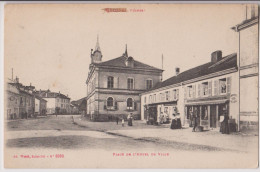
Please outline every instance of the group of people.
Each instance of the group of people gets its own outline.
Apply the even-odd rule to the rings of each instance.
[[[128,126],[133,126],[133,118],[132,114],[130,114],[127,116]],[[124,117],[123,116],[121,123],[122,123],[122,127],[124,127],[125,123]],[[119,122],[119,117],[117,115],[116,120],[117,126]]]
[[[160,124],[162,124],[165,123],[163,124],[167,123],[168,119],[168,115],[164,113],[161,113],[159,118],[160,120]]]
[[[220,127],[220,132],[223,134],[228,134],[230,133],[229,128],[228,119],[229,121],[229,116],[228,116],[226,108],[223,108],[223,112],[221,113],[223,113],[220,117],[221,126]],[[193,126],[192,132],[195,132],[197,127],[199,127],[199,118],[200,118],[198,114],[198,112],[195,106],[194,111],[194,113],[191,108],[190,111],[190,125],[188,126],[192,127]]]

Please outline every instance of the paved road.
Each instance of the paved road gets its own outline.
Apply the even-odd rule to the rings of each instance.
[[[151,142],[146,142],[129,138],[112,135],[99,131],[95,131],[91,128],[85,127],[81,127],[73,123],[73,120],[71,115],[66,116],[65,115],[56,117],[54,116],[49,116],[45,118],[12,121],[7,123],[7,131],[6,138],[7,140],[6,145],[11,148],[44,148],[67,149],[85,149],[124,150],[148,149],[157,150],[166,149],[170,147],[166,145],[159,146],[158,148],[158,144]]]
[[[196,144],[172,141],[170,142],[153,139],[136,139],[132,137],[126,137],[107,132],[110,124],[114,128],[121,128],[114,123],[88,123],[89,125],[82,127],[74,123],[72,115],[64,115],[62,116],[50,116],[43,118],[11,121],[7,123],[7,133],[6,138],[7,140],[6,145],[13,148],[17,147],[26,148],[47,148],[70,149],[100,149],[109,150],[114,149],[127,150],[131,149],[138,150],[138,149],[142,150],[146,149],[153,150],[167,150],[171,149],[176,150],[191,151],[233,151],[232,149],[228,150],[223,148]],[[140,131],[140,126],[135,126]],[[104,130],[101,130],[102,126],[104,126]],[[123,128],[127,130],[127,126]]]
[[[148,140],[109,134],[109,123],[101,123],[91,124],[84,127],[80,127],[73,122],[72,116],[49,116],[46,118],[22,120],[11,121],[7,122],[5,136],[6,143],[5,152],[5,167],[12,167],[14,166],[22,168],[73,168],[97,168],[106,167],[115,168],[120,164],[126,167],[160,168],[170,167],[181,168],[204,168],[211,167],[216,168],[220,167],[224,168],[237,167],[243,168],[256,167],[257,153],[253,154],[244,153],[215,147],[189,143],[172,141],[161,141],[154,138]],[[32,159],[20,158],[21,155],[43,155],[48,158]],[[54,159],[47,156],[61,154],[66,157],[62,159],[58,158]],[[140,126],[135,125],[137,131],[141,132]],[[127,157],[125,153],[131,153],[133,156]],[[133,128],[129,129],[125,128],[123,129],[130,132]],[[113,126],[112,129],[117,129],[119,126]],[[104,130],[100,130],[105,124],[106,126]],[[149,153],[149,157],[141,156]],[[135,156],[138,152],[140,156]],[[117,125],[114,123],[110,123],[112,125]],[[16,155],[18,158],[14,158]]]

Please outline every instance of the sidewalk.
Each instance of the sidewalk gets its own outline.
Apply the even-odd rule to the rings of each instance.
[[[241,133],[221,134],[218,130],[213,130],[201,132],[192,132],[192,128],[187,128],[174,130],[170,129],[170,125],[163,125],[159,126],[147,125],[142,121],[134,121],[134,122],[132,127],[127,126],[127,122],[123,128],[120,121],[117,126],[116,122],[93,122],[78,118],[74,118],[74,123],[76,124],[93,130],[105,132],[108,134],[116,135],[120,136],[129,137],[137,140],[148,141],[163,143],[172,144],[176,143],[180,144],[194,145],[198,145],[210,147],[214,147],[219,149],[223,149],[242,152],[250,152],[258,150],[258,135],[247,133]]]
[[[140,140],[162,142],[169,144],[179,143],[186,144],[191,145],[189,144],[211,147],[233,151],[246,152],[250,152],[258,150],[258,136],[248,135],[243,135],[235,133],[227,135],[226,134],[222,134],[216,130],[200,132],[192,132],[191,128],[180,129],[176,130],[172,130],[168,128],[148,129],[144,128],[140,130],[115,130],[107,131],[107,133],[117,135],[125,136]]]

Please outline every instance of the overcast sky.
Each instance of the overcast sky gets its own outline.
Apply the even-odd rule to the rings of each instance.
[[[117,5],[109,4],[105,5],[75,4],[60,4],[56,5],[52,4],[46,5],[41,4],[27,5],[6,5],[5,8],[4,58],[5,62],[5,76],[11,78],[11,68],[14,68],[14,76],[18,76],[23,84],[28,85],[31,83],[38,89],[49,89],[52,91],[60,91],[64,94],[68,94],[73,100],[82,98],[86,96],[86,83],[87,75],[90,62],[90,50],[95,48],[97,36],[99,34],[99,41],[104,61],[121,56],[125,49],[125,44],[128,44],[128,54],[137,60],[156,67],[161,68],[162,64],[161,59],[162,53],[164,57],[164,71],[163,78],[166,79],[174,75],[175,67],[180,67],[181,72],[210,61],[211,53],[216,50],[222,50],[224,56],[229,54],[238,52],[238,33],[234,32],[231,28],[245,19],[245,5],[179,5],[175,4],[171,5],[167,4],[163,5]],[[116,7],[127,8],[128,12],[108,13],[101,9],[106,8],[118,8]],[[145,12],[130,12],[130,9],[143,9]]]

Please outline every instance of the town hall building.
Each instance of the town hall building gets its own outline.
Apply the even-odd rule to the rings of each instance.
[[[88,76],[86,81],[87,87],[87,115],[91,120],[98,121],[106,121],[115,117],[124,118],[131,113],[135,119],[141,119],[141,112],[140,93],[150,89],[159,82],[161,81],[162,74],[163,70],[151,66],[140,62],[128,55],[127,46],[124,54],[118,57],[111,60],[106,61],[102,61],[103,56],[99,44],[98,39],[94,52],[91,49],[91,63],[89,66],[89,71]]]

